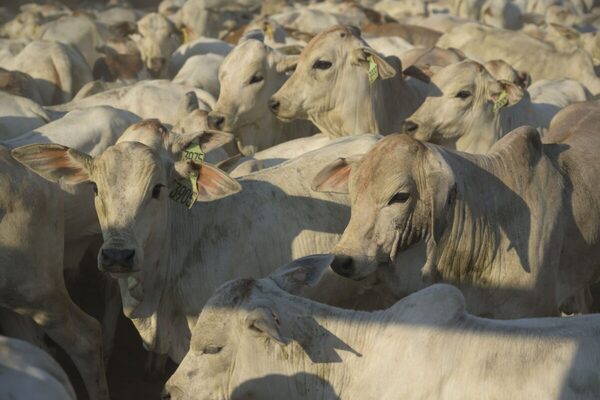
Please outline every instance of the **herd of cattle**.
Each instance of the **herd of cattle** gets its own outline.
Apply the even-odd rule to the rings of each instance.
[[[165,385],[162,399],[325,399],[329,400],[466,399],[600,399],[600,321],[594,287],[600,279],[600,99],[600,0],[333,0],[325,1],[187,0],[90,2],[73,0],[64,3],[0,5],[0,334],[0,399],[76,399],[71,380],[52,356],[57,345],[69,355],[86,389],[78,396],[99,400],[110,398],[105,365],[111,355],[120,313],[131,319],[148,353],[147,376],[163,375],[167,358],[180,365]],[[101,274],[101,315],[86,314],[67,291],[89,268],[91,253]]]

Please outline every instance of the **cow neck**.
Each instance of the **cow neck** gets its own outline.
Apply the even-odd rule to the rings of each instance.
[[[469,283],[491,273],[491,268],[503,255],[497,250],[502,246],[501,242],[502,236],[501,227],[507,224],[506,216],[511,214],[511,210],[517,213],[516,200],[506,193],[511,190],[497,178],[497,171],[503,168],[499,165],[504,161],[494,157],[456,152],[436,146],[436,151],[446,160],[453,172],[456,182],[456,194],[446,214],[447,222],[445,230],[438,244],[432,246],[432,239],[428,237],[427,256],[428,263],[432,263],[445,281],[457,283]]]
[[[529,93],[525,91],[522,99],[517,103],[512,106],[505,107],[498,112],[495,121],[495,132],[494,143],[514,129],[523,126],[532,126],[537,127],[538,123],[533,118],[536,114],[533,108]]]
[[[340,90],[336,98],[331,99],[330,103],[335,105],[331,109],[314,111],[309,113],[309,118],[323,133],[333,137],[348,136],[367,133],[387,134],[397,132],[404,120],[415,111],[419,104],[419,91],[407,83],[399,72],[395,77],[384,81],[379,79],[370,85],[365,77],[358,78],[349,76],[348,83],[353,82],[353,85],[347,84],[344,90]]]

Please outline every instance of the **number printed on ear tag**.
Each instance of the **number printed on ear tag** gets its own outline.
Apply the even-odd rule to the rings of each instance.
[[[373,84],[373,82],[375,82],[379,76],[378,67],[373,58],[373,56],[369,56],[368,59],[368,64],[369,62],[368,69],[368,76],[369,84]]]
[[[197,180],[199,175],[196,173],[191,173],[189,178],[181,178],[175,182],[175,188],[169,193],[169,197],[173,200],[184,205],[189,208],[192,208],[198,196],[198,191]],[[182,151],[181,160],[202,161],[204,160],[204,154],[199,143],[198,139],[195,139],[187,148]]]

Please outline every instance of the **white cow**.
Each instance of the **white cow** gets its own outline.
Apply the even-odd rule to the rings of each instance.
[[[209,93],[197,88],[176,84],[166,80],[150,80],[123,87],[112,89],[58,106],[50,107],[55,111],[68,111],[95,106],[105,105],[129,111],[145,119],[152,118],[159,118],[164,124],[175,125],[186,113],[185,109],[180,105],[186,101],[186,94],[191,91],[195,92],[200,102],[200,108],[207,110],[214,106],[215,100]]]
[[[37,40],[30,43],[12,59],[4,61],[1,67],[11,70],[17,70],[29,74],[36,82],[42,97],[43,105],[59,104],[69,101],[79,90],[83,85],[92,80],[91,69],[79,52],[69,45],[52,41],[43,41]]]
[[[37,103],[27,98],[14,95],[0,91],[0,140],[4,140],[16,137],[33,129],[35,129],[51,121],[51,119],[47,112]]]
[[[240,151],[245,155],[251,155],[256,152],[289,140],[314,134],[314,126],[306,121],[282,122],[269,110],[269,99],[284,83],[288,78],[286,64],[292,56],[288,56],[264,44],[262,40],[245,39],[226,57],[219,70],[219,79],[221,90],[218,100],[209,116],[209,125],[214,129],[219,129],[235,134]]]
[[[218,70],[224,59],[221,55],[209,53],[210,54],[196,55],[188,58],[182,67],[171,82],[181,85],[195,87],[206,91],[212,95],[216,100],[219,96],[220,90],[220,84],[218,78]]]
[[[188,59],[196,55],[213,54],[219,55],[224,57],[233,49],[232,45],[221,40],[210,38],[200,38],[190,42],[182,44],[177,50],[175,50],[171,56],[170,67],[170,76],[176,76],[179,71]]]
[[[312,193],[308,185],[309,178],[327,162],[341,155],[362,154],[380,138],[370,135],[348,138],[284,164],[243,178],[238,183],[208,164],[183,160],[173,164],[171,157],[178,158],[189,136],[169,137],[161,135],[139,137],[137,142],[121,141],[95,157],[56,145],[32,145],[12,151],[18,159],[48,179],[67,183],[94,182],[97,211],[105,240],[98,257],[99,268],[119,278],[125,314],[133,320],[148,349],[163,354],[169,353],[178,363],[188,350],[190,333],[198,314],[213,291],[226,280],[239,276],[237,265],[244,264],[243,276],[262,276],[278,266],[300,256],[325,251],[335,243],[349,216],[346,196]],[[188,193],[176,176],[184,176],[187,181],[191,173],[195,173],[199,200],[205,202],[190,209],[169,198],[187,201]],[[353,290],[337,290],[318,294],[325,300],[354,305],[360,298]],[[47,154],[63,154],[74,168],[66,169],[55,163]],[[203,146],[211,146],[211,134],[199,137]],[[241,190],[237,195],[213,201]]]
[[[65,220],[63,216],[63,196],[58,187],[50,185],[15,161],[6,147],[0,146],[0,248],[0,305],[31,318],[58,344],[69,354],[83,379],[91,399],[108,400],[108,390],[105,378],[100,325],[75,305],[66,290],[63,274],[63,253],[65,233]],[[0,396],[7,387],[5,383],[6,373],[0,373]],[[0,356],[0,371],[4,365],[7,355]]]
[[[488,61],[494,59],[502,59],[517,69],[529,72],[533,80],[570,78],[578,81],[585,85],[593,94],[600,93],[600,80],[595,73],[592,57],[584,50],[576,49],[571,53],[566,54],[555,50],[551,45],[535,39],[523,32],[503,30],[475,23],[467,23],[454,28],[439,39],[437,46],[445,48],[453,47],[462,50],[468,57],[482,61]]]
[[[443,68],[434,74],[429,85],[428,97],[404,125],[405,130],[419,140],[431,142],[462,151],[473,153],[485,153],[503,136],[514,129],[524,125],[534,126],[544,132],[549,126],[551,119],[565,106],[575,102],[588,100],[592,95],[578,82],[571,80],[535,82],[532,86],[531,93],[508,81],[494,79],[482,64],[468,60]]]
[[[298,60],[292,75],[272,98],[270,102],[270,108],[280,119],[309,119],[324,133],[333,137],[375,132],[385,134],[397,131],[404,120],[415,111],[425,96],[419,92],[421,82],[413,79],[405,80],[402,75],[400,61],[394,57],[383,58],[360,37],[360,31],[353,27],[345,26],[336,26],[317,35],[304,49]],[[295,63],[291,60],[289,64],[292,69]]]
[[[289,294],[303,286],[316,284],[331,258],[326,255],[297,260],[279,274],[258,280],[242,279],[230,282],[219,288],[200,315],[193,334],[189,353],[165,386],[171,400],[262,399],[395,400],[399,399],[454,400],[487,398],[594,399],[600,397],[600,373],[597,366],[600,361],[600,315],[567,318],[546,318],[497,321],[474,316],[466,312],[464,296],[453,286],[441,284],[430,287],[401,300],[388,309],[372,313],[335,308]]]
[[[48,400],[76,400],[76,395],[66,374],[60,366],[48,354],[26,342],[0,336],[0,374],[0,398],[15,400],[28,400],[42,397]]]

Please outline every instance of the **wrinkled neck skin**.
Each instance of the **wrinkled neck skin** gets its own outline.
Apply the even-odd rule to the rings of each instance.
[[[351,79],[343,80],[343,76],[338,78],[345,82],[341,90],[336,90],[337,97],[326,102],[332,105],[330,109],[313,111],[309,112],[309,119],[324,133],[331,137],[347,136],[368,133],[388,134],[399,131],[404,120],[414,112],[421,102],[416,100],[421,98],[417,90],[403,79],[402,74],[398,73],[395,77],[384,81],[378,78],[371,86],[365,76]],[[352,69],[353,73],[367,74],[362,70]],[[357,96],[361,93],[368,93],[364,96]]]
[[[449,165],[456,177],[456,195],[447,213],[446,227],[438,245],[429,236],[427,240],[427,263],[434,268],[444,281],[469,284],[482,278],[493,284],[493,266],[510,262],[511,255],[499,250],[511,248],[527,252],[525,245],[528,238],[523,238],[518,242],[511,242],[502,228],[511,219],[518,221],[529,220],[529,215],[522,215],[524,210],[518,203],[522,199],[510,189],[520,186],[518,182],[524,177],[515,177],[514,166],[524,162],[511,154],[510,147],[489,155],[474,155],[456,152],[431,145],[427,147],[439,154]],[[494,177],[504,176],[504,182]]]
[[[153,230],[144,246],[144,263],[141,271],[127,278],[119,278],[118,281],[120,289],[124,314],[131,319],[143,340],[145,348],[164,355],[170,347],[168,341],[170,324],[162,318],[162,312],[160,312],[161,302],[166,287],[169,287],[169,279],[172,279],[168,267],[170,263],[170,242],[164,238],[169,236],[172,220],[171,216],[173,206],[169,206],[157,226],[163,227],[162,230]]]

